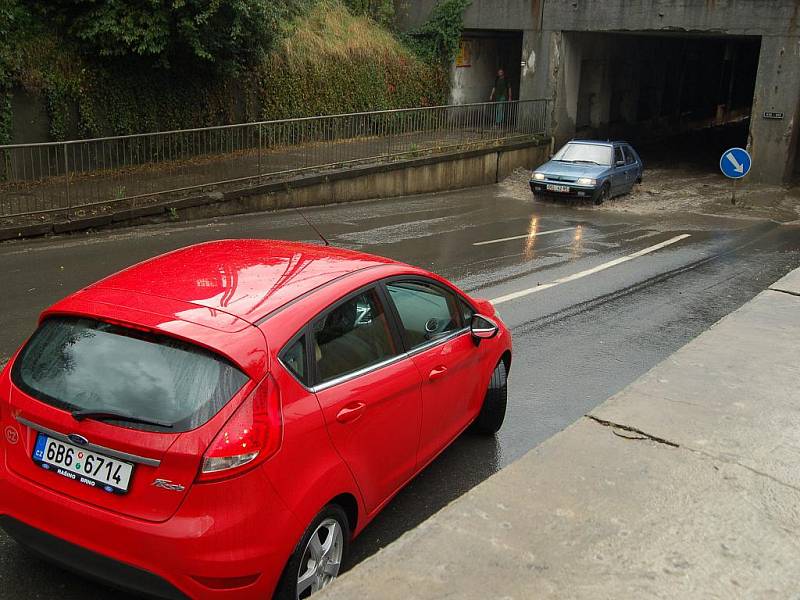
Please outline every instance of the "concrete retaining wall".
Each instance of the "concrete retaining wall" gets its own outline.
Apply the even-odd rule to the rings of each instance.
[[[330,204],[370,199],[388,198],[456,189],[496,183],[518,167],[533,168],[547,160],[551,142],[528,142],[477,150],[466,151],[329,172],[323,175],[308,175],[243,190],[208,194],[130,210],[62,223],[15,227],[0,229],[0,241],[90,229],[125,226],[175,220],[187,220],[234,214]]]
[[[220,203],[177,210],[181,218],[194,219],[216,215],[312,206],[371,199],[388,198],[494,184],[519,167],[533,168],[548,159],[549,144],[526,144],[497,149],[471,151],[358,169],[351,169],[321,176],[299,178],[285,183],[271,185],[244,192],[235,192]]]

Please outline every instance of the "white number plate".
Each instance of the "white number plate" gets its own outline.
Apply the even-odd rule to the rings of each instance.
[[[130,463],[109,457],[52,438],[39,432],[33,454],[33,460],[44,469],[86,485],[99,488],[109,493],[120,494],[127,494],[134,466]]]
[[[552,184],[547,184],[545,188],[549,191],[568,193],[570,190],[569,186],[560,185]]]

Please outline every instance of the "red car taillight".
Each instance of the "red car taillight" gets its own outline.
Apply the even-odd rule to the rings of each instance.
[[[204,455],[200,472],[197,479],[200,482],[220,480],[238,475],[253,468],[271,456],[279,449],[282,436],[282,421],[278,391],[268,376],[247,398],[223,427]]]

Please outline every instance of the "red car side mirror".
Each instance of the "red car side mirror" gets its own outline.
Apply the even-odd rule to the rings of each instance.
[[[472,335],[476,340],[486,339],[490,339],[496,336],[499,330],[499,328],[497,324],[489,318],[479,314],[473,315],[470,327]]]

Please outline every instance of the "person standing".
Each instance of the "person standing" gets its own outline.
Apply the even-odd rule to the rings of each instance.
[[[490,102],[497,102],[495,113],[496,125],[502,125],[505,119],[505,103],[512,101],[512,92],[510,80],[506,78],[504,70],[502,68],[497,71],[497,76],[492,90],[490,96]]]

